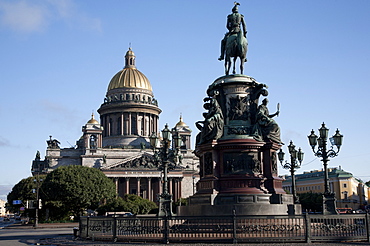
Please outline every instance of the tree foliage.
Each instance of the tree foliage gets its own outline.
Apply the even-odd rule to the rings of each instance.
[[[316,193],[309,192],[305,193],[301,193],[297,194],[299,198],[299,200],[302,206],[303,211],[306,211],[311,212],[309,211],[316,212],[322,212],[323,208],[322,209],[323,203],[323,194],[321,193]]]
[[[65,216],[69,213],[78,218],[82,211],[86,209],[96,209],[101,201],[115,197],[116,193],[114,183],[99,170],[98,169],[75,165],[71,165],[69,166],[64,166],[60,167],[48,174],[42,185],[42,190],[41,197],[48,208],[52,210],[51,216],[57,217],[56,211],[60,211],[59,216]]]
[[[103,215],[107,212],[130,212],[134,214],[147,214],[152,210],[157,208],[157,205],[153,202],[149,200],[142,198],[139,196],[132,194],[125,194],[123,198],[119,197],[111,200],[109,201],[104,205],[100,206],[97,210],[99,215]]]
[[[45,175],[40,175],[37,177],[30,177],[23,179],[19,182],[13,187],[11,192],[7,195],[8,208],[10,212],[15,212],[19,211],[19,207],[22,206],[26,206],[26,201],[29,200],[36,200],[36,193],[37,185],[41,186],[41,184],[45,178]],[[22,201],[22,205],[13,205],[13,200],[20,200]]]

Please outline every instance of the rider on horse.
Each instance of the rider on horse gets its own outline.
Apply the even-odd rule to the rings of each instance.
[[[246,29],[246,25],[244,20],[244,16],[242,14],[238,13],[238,7],[239,3],[235,2],[233,3],[235,4],[232,10],[233,13],[228,15],[227,18],[227,24],[226,26],[229,31],[230,32],[226,33],[224,38],[221,42],[221,56],[217,59],[220,60],[220,61],[224,59],[225,50],[226,46],[226,42],[228,37],[233,34],[237,34],[242,31],[239,26],[242,25],[243,30],[243,36],[246,37],[246,33],[247,33]]]

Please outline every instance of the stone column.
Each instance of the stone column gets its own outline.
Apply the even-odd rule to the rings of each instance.
[[[127,131],[128,135],[131,135],[131,124],[132,118],[131,120],[132,115],[131,117],[131,112],[129,112],[128,115],[128,127]]]
[[[102,134],[100,134],[97,136],[98,142],[98,148],[102,148]]]
[[[148,193],[147,191],[148,195],[148,200],[152,201],[153,200],[152,197],[153,199],[152,192],[151,182],[152,178],[150,177],[147,178],[148,186],[147,185],[148,189]]]
[[[158,116],[154,117],[156,118],[155,123],[155,132],[158,132],[158,123],[159,117]]]
[[[125,180],[125,190],[126,194],[130,194],[130,187],[129,183],[130,183],[129,180],[130,182],[130,178],[128,177],[126,177]]]
[[[153,134],[151,133],[155,131],[154,128],[154,117],[151,113],[150,118],[150,130],[149,134]]]
[[[178,198],[182,198],[182,183],[183,177],[179,177],[181,178],[178,178]]]
[[[173,187],[174,185],[173,192],[173,200],[175,203],[178,199],[178,178],[173,178]]]
[[[150,116],[149,114],[145,114],[145,127],[144,131],[145,130],[144,132],[145,136],[150,136],[150,125],[149,127],[150,123]]]
[[[111,129],[112,125],[111,124],[111,120],[109,116],[108,119],[107,125],[108,127],[107,132],[107,136],[111,136],[112,135],[111,132],[112,134]]]
[[[163,190],[162,187],[163,189],[162,181],[162,177],[159,177],[158,180],[159,181],[158,184],[158,190],[159,192],[157,193],[162,194]]]
[[[114,181],[116,188],[116,193],[119,197],[119,178],[118,177],[114,177]]]
[[[105,118],[107,117],[103,116],[102,116],[100,117],[101,121],[101,126],[103,126],[103,133],[102,134],[104,138],[106,135],[106,127]]]
[[[140,196],[140,179],[142,178],[138,177],[137,178],[137,195]]]
[[[168,186],[169,192],[170,194],[174,194],[173,191],[173,178],[168,178]]]
[[[139,118],[139,113],[136,113],[136,134],[140,136],[141,136],[141,126],[140,122],[141,120]]]
[[[121,135],[124,135],[124,114],[122,111],[121,116],[121,120],[120,125],[121,123],[120,127],[121,131]]]

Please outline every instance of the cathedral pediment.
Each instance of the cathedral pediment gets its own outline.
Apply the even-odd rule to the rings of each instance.
[[[116,170],[135,169],[153,169],[157,170],[159,166],[155,163],[153,155],[144,152],[134,156],[129,157],[118,162],[101,168],[103,170]]]

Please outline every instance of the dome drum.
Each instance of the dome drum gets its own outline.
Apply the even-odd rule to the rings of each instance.
[[[126,112],[140,112],[151,113],[157,115],[158,115],[162,112],[160,108],[155,104],[149,103],[137,102],[133,100],[134,101],[115,101],[104,103],[101,106],[98,110],[99,114],[102,115],[113,113]]]
[[[151,92],[149,93],[143,93],[142,91],[132,90],[120,90],[115,92],[109,92],[104,100],[104,104],[117,103],[138,103],[154,105],[154,106],[158,106],[158,103]]]
[[[104,126],[103,135],[103,147],[107,147],[111,146],[116,147],[121,147],[125,144],[134,141],[124,139],[142,138],[146,138],[150,136],[154,132],[158,132],[158,113],[156,112],[152,113],[147,111],[141,110],[134,110],[129,108],[126,110],[122,110],[104,114],[100,112],[102,125]]]

